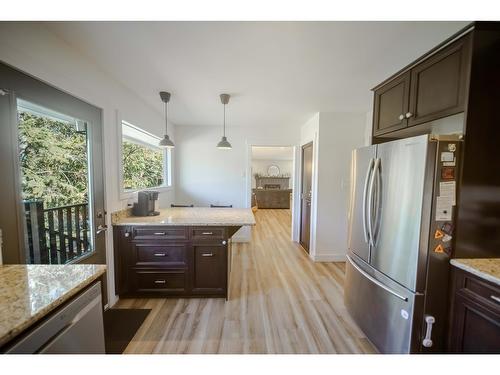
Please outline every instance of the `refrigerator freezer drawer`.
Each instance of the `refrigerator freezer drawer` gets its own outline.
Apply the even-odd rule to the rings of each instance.
[[[412,336],[412,332],[419,332],[414,330],[414,322],[415,310],[420,310],[424,300],[422,296],[406,290],[396,290],[388,286],[367,272],[349,257],[346,266],[345,301],[347,309],[360,328],[381,353],[407,353],[414,352],[418,343],[418,338]]]

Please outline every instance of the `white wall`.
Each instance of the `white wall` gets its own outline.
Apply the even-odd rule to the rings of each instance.
[[[233,147],[231,150],[220,150],[215,147],[220,138],[222,129],[218,126],[175,126],[177,156],[175,165],[176,185],[175,202],[180,203],[189,203],[198,206],[209,206],[211,203],[225,205],[231,204],[235,207],[250,207],[250,192],[252,176],[250,170],[252,145],[271,146],[296,146],[299,141],[299,129],[293,130],[274,129],[242,128],[229,125],[226,131],[227,136]],[[243,228],[235,236],[234,241],[244,241],[249,239],[250,233],[248,229]]]
[[[278,166],[280,170],[280,174],[285,174],[290,176],[289,183],[290,190],[293,186],[293,160],[272,160],[256,159],[252,159],[252,188],[256,187],[255,174],[257,173],[263,175],[267,175],[268,168],[270,165],[274,165]]]
[[[317,114],[306,123],[301,130],[301,145],[314,141],[314,152],[312,218],[310,253],[311,258],[317,261],[344,261],[347,248],[347,221],[350,185],[350,166],[352,149],[363,146],[365,142],[365,134],[367,113],[326,113],[322,112]]]
[[[98,107],[103,109],[103,126],[105,177],[106,189],[105,202],[108,215],[108,226],[110,226],[110,213],[125,207],[127,202],[119,200],[118,171],[118,149],[120,142],[117,132],[117,111],[127,120],[158,136],[163,136],[163,115],[151,107],[130,91],[99,68],[87,57],[37,23],[15,23],[1,22],[0,27],[0,60],[17,68]],[[114,293],[112,238],[111,230],[107,234],[107,251],[109,304],[113,305],[116,300]],[[176,191],[172,189],[161,194],[160,205],[166,206],[172,200]]]
[[[314,258],[316,260],[334,261],[343,260],[347,250],[348,216],[350,182],[351,153],[353,149],[363,146],[365,141],[365,129],[366,113],[320,113],[320,120],[319,141],[320,145],[318,158],[319,162],[318,168],[317,213],[316,244]]]

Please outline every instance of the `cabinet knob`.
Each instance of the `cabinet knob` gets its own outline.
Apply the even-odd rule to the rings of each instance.
[[[125,232],[124,235],[126,237],[130,237],[130,232]]]
[[[228,244],[227,243],[227,241],[223,240],[222,243],[224,245]]]
[[[407,112],[405,116],[407,118],[409,118],[413,116],[414,115],[410,112]]]
[[[399,120],[403,120],[405,117],[402,113],[399,117]]]

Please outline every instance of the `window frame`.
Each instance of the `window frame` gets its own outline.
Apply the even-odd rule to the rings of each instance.
[[[172,149],[164,149],[157,147],[159,150],[163,151],[164,165],[164,184],[160,186],[144,188],[132,189],[129,190],[124,188],[123,183],[123,174],[124,170],[123,159],[123,124],[130,126],[159,141],[161,140],[161,138],[126,120],[121,117],[117,111],[117,130],[119,143],[118,148],[118,179],[119,185],[118,187],[120,200],[126,200],[131,198],[139,191],[149,189],[161,192],[169,191],[173,189],[172,184]],[[141,139],[136,139],[136,143],[154,147],[157,146]]]

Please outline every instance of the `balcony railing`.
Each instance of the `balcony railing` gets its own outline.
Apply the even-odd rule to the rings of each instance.
[[[44,208],[43,201],[24,201],[26,218],[25,223],[25,248],[29,250],[27,256],[27,262],[33,264],[65,264],[83,255],[92,251],[91,244],[91,236],[88,211],[88,204],[86,203],[50,208]]]

